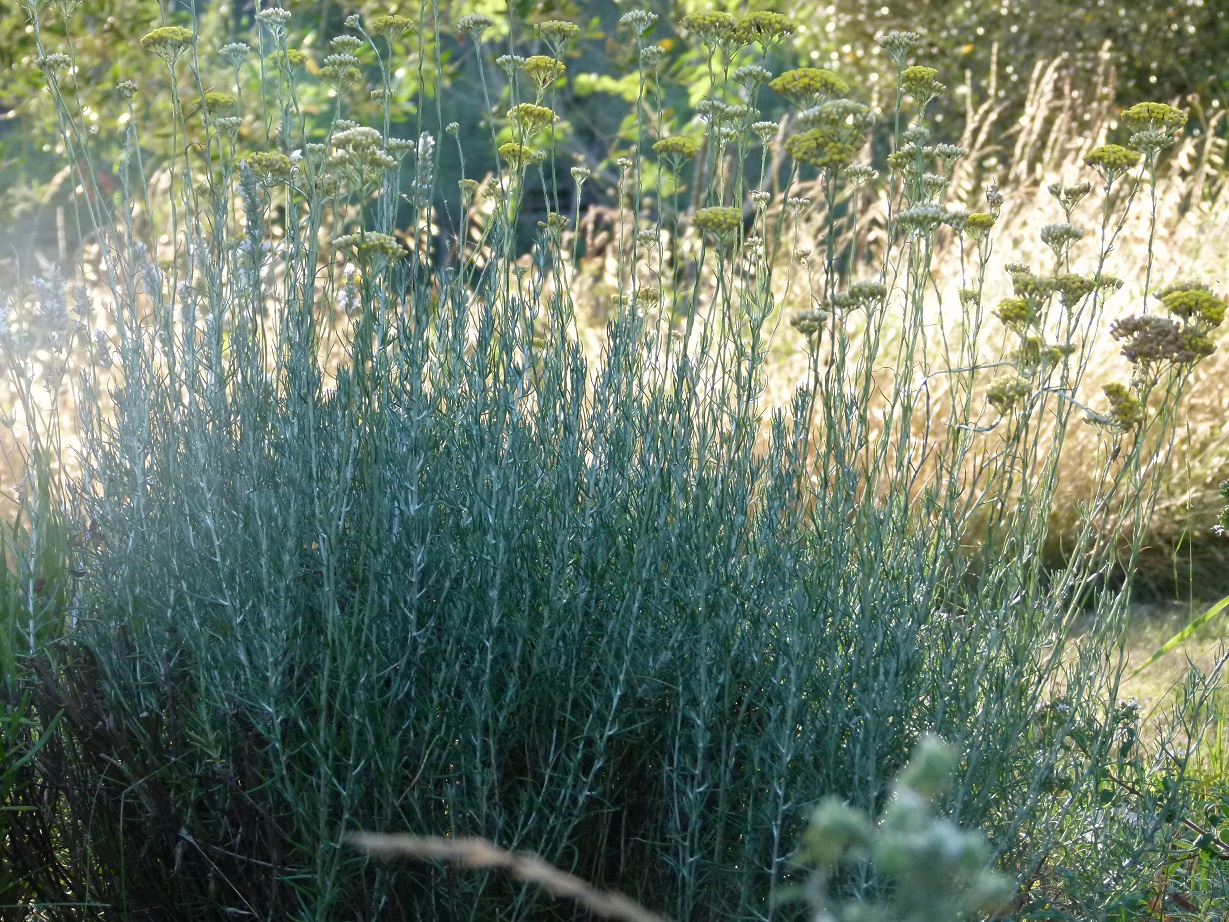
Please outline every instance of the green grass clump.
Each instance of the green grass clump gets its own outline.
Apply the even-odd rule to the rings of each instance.
[[[1046,226],[1047,266],[1013,268],[1014,301],[997,306],[1008,343],[987,355],[982,295],[1000,194],[989,188],[980,219],[944,204],[958,147],[933,143],[925,109],[944,88],[933,69],[901,61],[888,183],[887,258],[872,270],[839,243],[875,170],[861,161],[875,116],[832,74],[789,69],[779,99],[746,67],[772,65],[784,26],[711,14],[688,25],[709,60],[701,146],[667,145],[652,172],[654,85],[645,17],[626,20],[642,59],[639,145],[618,162],[617,297],[599,359],[587,351],[574,300],[576,240],[559,210],[554,136],[568,30],[483,69],[501,171],[466,189],[464,232],[446,265],[435,250],[437,145],[461,126],[398,138],[345,117],[369,70],[389,85],[384,45],[354,16],[310,77],[277,68],[260,100],[220,94],[197,38],[165,26],[146,37],[177,95],[167,117],[177,155],[157,177],[144,173],[139,125],[129,125],[114,215],[87,197],[82,215],[99,239],[100,285],[76,298],[75,350],[36,340],[28,320],[15,317],[4,344],[35,452],[48,448],[35,394],[74,391],[80,470],[52,479],[43,515],[84,523],[72,551],[71,633],[59,644],[31,637],[15,670],[43,716],[62,715],[46,758],[26,765],[31,808],[65,846],[27,874],[24,897],[135,917],[526,918],[554,911],[500,878],[374,864],[342,843],[359,830],[484,837],[507,849],[528,849],[600,887],[614,886],[677,920],[766,918],[804,873],[793,861],[811,807],[829,793],[875,814],[921,735],[938,732],[967,754],[942,805],[956,823],[986,829],[994,859],[1021,880],[1020,905],[1094,915],[1149,886],[1186,797],[1181,762],[1151,764],[1138,740],[1138,715],[1117,698],[1128,591],[1103,588],[1105,575],[1132,562],[1159,483],[1175,427],[1175,405],[1214,324],[1206,311],[1141,314],[1114,327],[1137,355],[1131,378],[1108,404],[1079,390],[1111,281],[1103,270],[1125,210],[1150,189],[1177,110],[1137,133],[1138,169],[1102,174],[1097,221]],[[1099,427],[1093,477],[1068,567],[1049,573],[1042,558],[1067,423],[1084,413]],[[811,372],[787,409],[769,411],[762,400],[769,343],[785,318]],[[780,106],[791,133],[781,194],[748,185],[746,157],[772,137],[756,107]],[[927,317],[935,240],[958,234],[966,294],[938,328]],[[525,258],[514,233],[532,172],[555,204]],[[301,79],[334,92],[335,116],[318,136],[296,108]],[[832,217],[820,240],[797,239],[802,170]],[[1165,753],[1193,746],[1202,686],[1193,679],[1189,707],[1160,731]],[[92,143],[53,73],[68,148],[88,165]],[[289,62],[284,10],[256,14],[267,48]],[[854,871],[832,882],[849,898],[881,893],[884,880]],[[26,300],[66,315],[64,286],[52,278]],[[459,25],[479,51],[487,20],[475,14]],[[244,119],[265,131],[261,150],[239,145]],[[410,227],[395,234],[398,203],[409,206]]]

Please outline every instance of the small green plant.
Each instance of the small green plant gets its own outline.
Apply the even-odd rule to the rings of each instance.
[[[805,834],[801,862],[814,869],[805,891],[814,919],[836,922],[863,922],[870,919],[886,919],[895,922],[949,922],[1006,909],[1017,888],[1011,880],[990,867],[992,849],[982,833],[964,829],[935,813],[936,802],[951,783],[958,764],[953,750],[938,739],[925,738],[894,782],[891,797],[876,821],[839,798],[826,798],[813,812]],[[836,881],[867,864],[885,894],[874,902],[841,899]]]

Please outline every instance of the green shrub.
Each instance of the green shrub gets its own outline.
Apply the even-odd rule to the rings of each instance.
[[[300,76],[280,67],[260,99],[222,99],[195,36],[159,28],[142,42],[178,93],[165,116],[177,155],[164,175],[143,173],[140,124],[129,125],[113,221],[87,200],[103,281],[75,299],[74,351],[34,340],[28,317],[14,316],[4,345],[26,397],[71,386],[79,409],[80,474],[61,472],[63,511],[97,536],[74,550],[73,634],[29,676],[42,714],[63,714],[46,776],[62,779],[46,803],[68,848],[39,893],[136,917],[523,918],[548,910],[499,879],[373,865],[340,844],[355,829],[480,836],[542,857],[681,920],[766,917],[798,874],[789,862],[811,806],[828,793],[875,812],[922,733],[942,733],[968,754],[944,803],[954,822],[987,830],[996,860],[1019,876],[1030,898],[1095,915],[1121,886],[1147,881],[1185,798],[1181,765],[1151,769],[1138,744],[1137,717],[1117,701],[1127,591],[1102,589],[1125,541],[1129,573],[1174,433],[1176,403],[1214,323],[1205,309],[1123,318],[1114,329],[1138,357],[1129,386],[1088,403],[1079,386],[1112,282],[1103,270],[1124,213],[1155,180],[1155,159],[1181,114],[1165,105],[1130,138],[1138,165],[1104,147],[1092,256],[1078,256],[1083,229],[1068,223],[1041,229],[1053,264],[1012,270],[1017,300],[998,306],[1006,344],[988,356],[982,291],[1001,195],[991,187],[976,217],[942,205],[958,148],[931,144],[925,111],[944,88],[935,70],[902,60],[889,174],[888,259],[869,276],[835,242],[874,172],[859,162],[872,116],[826,71],[796,70],[775,78],[809,123],[787,144],[798,164],[781,196],[744,187],[743,161],[769,133],[755,123],[756,93],[726,65],[781,38],[717,16],[687,23],[710,57],[702,157],[647,171],[652,109],[637,108],[641,144],[620,166],[618,302],[597,359],[576,322],[574,240],[556,206],[526,260],[513,236],[528,171],[552,192],[552,112],[567,72],[555,54],[502,59],[518,117],[489,131],[505,167],[466,195],[465,235],[445,267],[431,248],[437,143],[452,134],[463,156],[472,125],[401,140],[344,118],[362,87],[356,61],[383,48],[356,17],[318,66],[337,95],[327,144],[310,143],[296,103]],[[1096,471],[1068,568],[1050,574],[1041,560],[1067,424],[1083,412],[1100,427]],[[768,344],[793,298],[807,306],[789,317],[812,372],[788,409],[770,412],[761,401]],[[958,233],[968,292],[935,323],[927,301],[936,235]],[[832,221],[813,249],[796,238],[799,170],[815,173]],[[71,155],[88,163],[90,140],[50,69]],[[666,200],[687,183],[701,208],[639,212],[646,188]],[[52,278],[19,302],[68,316],[67,296]],[[257,24],[289,64],[284,12],[266,9]],[[1194,744],[1190,723],[1162,728],[1165,752]],[[246,118],[270,140],[255,151],[236,140]],[[413,226],[394,237],[395,202],[412,204]],[[856,898],[878,885],[854,873],[841,885]],[[481,54],[484,18],[459,23]],[[631,41],[644,50],[642,21],[624,17]]]

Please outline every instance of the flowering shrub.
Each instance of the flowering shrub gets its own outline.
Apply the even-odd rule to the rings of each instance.
[[[1098,916],[1115,887],[1137,887],[1166,852],[1184,779],[1158,770],[1121,714],[1116,657],[1130,591],[1104,588],[1108,570],[1134,561],[1174,436],[1177,402],[1223,314],[1223,301],[1196,282],[1158,290],[1170,317],[1143,312],[1112,327],[1134,365],[1130,383],[1088,396],[1083,375],[1115,281],[1104,271],[1124,210],[1155,189],[1157,160],[1180,127],[1177,109],[1143,108],[1130,118],[1129,156],[1094,160],[1102,185],[1067,183],[1055,195],[1065,220],[1041,226],[1046,265],[1007,267],[1014,293],[989,317],[982,308],[1003,193],[992,183],[964,208],[951,201],[961,146],[936,141],[928,109],[946,90],[937,69],[912,62],[917,37],[883,36],[899,77],[893,112],[874,113],[838,74],[812,67],[770,73],[794,24],[780,16],[695,13],[679,23],[709,70],[688,134],[662,132],[652,14],[622,16],[636,54],[635,145],[616,161],[609,327],[596,349],[576,316],[593,290],[577,267],[581,203],[567,210],[556,181],[568,52],[580,29],[552,19],[487,61],[493,19],[475,12],[454,23],[478,63],[488,124],[423,125],[412,140],[391,134],[392,42],[412,33],[397,15],[354,16],[320,54],[287,48],[289,10],[258,10],[259,40],[203,48],[200,33],[159,27],[145,45],[175,93],[164,119],[175,154],[164,172],[144,174],[141,123],[125,120],[123,174],[108,208],[82,198],[101,267],[73,290],[51,275],[5,300],[3,349],[39,488],[27,515],[68,525],[20,560],[7,602],[12,646],[37,659],[19,677],[51,739],[46,758],[24,760],[14,794],[25,829],[0,840],[0,852],[52,841],[21,881],[21,899],[128,912],[348,918],[534,916],[534,898],[508,882],[375,868],[341,844],[356,829],[482,836],[508,849],[529,848],[600,886],[615,885],[677,919],[765,917],[802,874],[791,862],[809,811],[825,793],[874,812],[920,737],[940,732],[968,753],[935,821],[926,766],[904,777],[878,834],[861,829],[879,876],[830,874],[832,906],[857,888],[919,883],[920,863],[959,845],[937,881],[975,906],[994,886],[983,865],[995,860],[1052,910]],[[1067,430],[1095,422],[1094,470],[1067,567],[1050,573],[1041,560]],[[436,185],[443,145],[462,163],[478,137],[500,157],[491,175],[461,178],[463,212],[446,247]],[[764,403],[765,364],[777,327],[808,370],[786,408]],[[936,244],[947,239],[962,277],[957,316],[937,325],[930,309]],[[45,70],[73,162],[91,162],[68,74],[53,61]],[[859,249],[862,194],[884,188],[881,260]],[[516,234],[535,177],[549,205],[525,257]],[[307,91],[323,93],[333,110],[321,137],[297,104]],[[872,162],[871,129],[885,115],[893,125],[891,153]],[[1164,758],[1198,740],[1178,723],[1161,732]],[[70,391],[78,414],[67,432],[45,407]],[[364,94],[384,109],[381,128],[349,117]],[[262,67],[262,95],[244,94],[237,70]],[[803,214],[822,205],[827,228],[803,239]],[[1108,858],[1066,878],[1090,847]],[[71,440],[81,469],[51,463]],[[29,2],[31,30],[42,41],[40,4]],[[1100,221],[1080,216],[1084,198],[1101,204]],[[574,165],[576,183],[596,181],[594,167]],[[954,825],[985,827],[988,847]],[[788,105],[774,124],[759,107]]]

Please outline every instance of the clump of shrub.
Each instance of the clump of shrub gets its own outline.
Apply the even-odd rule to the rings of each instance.
[[[1049,265],[1012,268],[1013,297],[996,308],[1003,348],[989,351],[984,285],[1002,195],[992,185],[971,213],[946,203],[958,146],[935,142],[926,110],[945,89],[935,69],[912,62],[908,36],[884,37],[900,59],[892,151],[880,166],[890,195],[887,258],[872,271],[837,243],[878,169],[865,162],[873,115],[838,75],[809,67],[764,75],[787,22],[707,13],[683,23],[710,62],[692,145],[655,136],[655,60],[644,16],[624,23],[643,62],[638,144],[620,160],[617,289],[600,358],[587,351],[576,313],[575,240],[557,194],[526,259],[514,237],[530,172],[550,190],[569,28],[553,28],[549,53],[496,57],[512,89],[483,134],[502,159],[496,174],[466,178],[462,234],[447,262],[433,245],[438,148],[449,135],[463,160],[472,126],[436,126],[402,139],[347,116],[373,58],[387,88],[389,21],[352,17],[309,77],[289,67],[285,9],[257,12],[263,50],[278,56],[259,101],[230,96],[195,34],[154,29],[145,45],[177,91],[167,118],[178,152],[164,176],[143,173],[140,124],[128,124],[114,220],[88,196],[81,212],[99,241],[100,283],[68,294],[61,279],[18,293],[3,343],[33,457],[53,457],[61,442],[38,407],[72,390],[81,468],[48,481],[49,506],[82,537],[57,549],[70,633],[56,644],[31,636],[16,672],[48,737],[12,795],[41,836],[71,845],[26,864],[21,899],[108,913],[320,918],[538,916],[536,897],[495,877],[376,865],[341,844],[361,829],[483,837],[510,849],[529,849],[601,887],[615,886],[674,919],[764,918],[798,879],[792,859],[809,811],[827,793],[874,814],[920,737],[938,732],[966,754],[943,804],[953,824],[985,828],[991,848],[948,868],[958,878],[991,857],[1021,881],[1020,901],[1096,916],[1117,893],[1150,885],[1187,797],[1181,761],[1151,760],[1117,691],[1128,591],[1102,587],[1111,568],[1132,565],[1174,435],[1176,405],[1215,319],[1205,288],[1164,288],[1172,319],[1142,312],[1114,327],[1137,356],[1131,381],[1091,402],[1080,386],[1112,281],[1105,269],[1124,211],[1155,186],[1155,164],[1183,114],[1160,106],[1129,137],[1139,163],[1100,151],[1099,220],[1043,227]],[[1068,567],[1051,573],[1041,559],[1067,423],[1086,415],[1100,426],[1093,479]],[[921,769],[906,777],[876,839],[880,860],[967,839],[916,801]],[[769,412],[762,401],[767,350],[779,326],[805,352],[811,373],[788,408]],[[936,331],[926,311],[937,238],[960,238],[960,315]],[[749,187],[745,159],[772,139],[758,108],[791,106],[782,191]],[[56,71],[47,72],[73,160],[88,164],[92,141]],[[307,79],[326,84],[336,107],[327,135],[316,139],[295,103]],[[1189,752],[1204,691],[1194,680],[1185,711],[1159,731],[1163,753]],[[819,240],[799,240],[802,176],[831,216]],[[864,897],[882,883],[855,871],[830,876],[834,896]],[[61,340],[37,343],[29,311],[66,320]],[[491,19],[475,13],[456,24],[481,56]],[[250,121],[268,141],[251,150],[235,129]],[[260,45],[216,49],[232,69]],[[396,202],[411,205],[411,226],[395,227]]]

